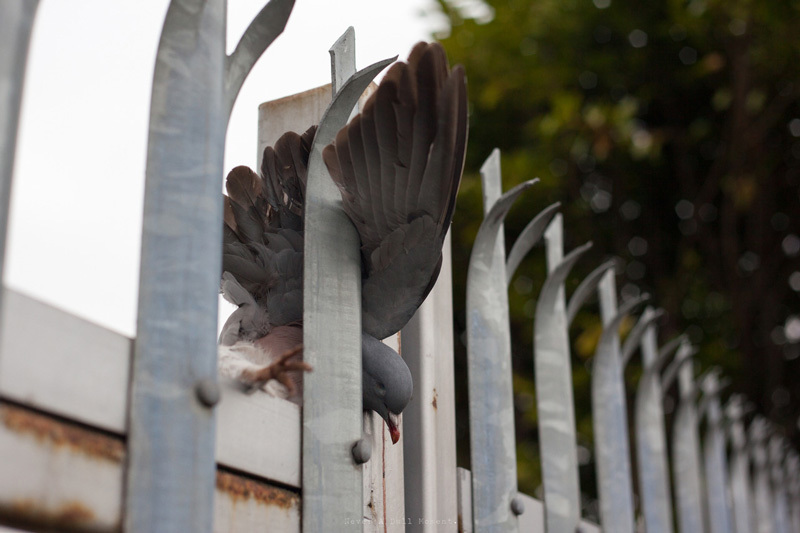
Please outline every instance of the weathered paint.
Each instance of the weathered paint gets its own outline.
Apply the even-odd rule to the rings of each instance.
[[[7,404],[0,404],[0,457],[6,458],[0,464],[0,520],[36,528],[85,529],[104,532],[119,531],[121,527],[122,467],[125,457],[124,443],[121,439],[89,430],[83,427],[23,408]]]
[[[300,533],[300,519],[301,499],[299,494],[279,487],[272,486],[257,480],[241,476],[231,472],[219,470],[216,475],[214,510],[214,533],[244,533],[258,531],[279,531],[283,533]]]

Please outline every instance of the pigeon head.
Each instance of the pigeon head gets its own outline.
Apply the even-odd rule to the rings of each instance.
[[[399,441],[398,417],[410,401],[413,391],[413,380],[409,369],[402,357],[390,347],[367,334],[362,334],[363,396],[363,409],[377,412],[387,422],[393,443]]]

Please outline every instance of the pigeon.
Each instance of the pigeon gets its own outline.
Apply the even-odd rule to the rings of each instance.
[[[388,426],[393,444],[399,440],[399,417],[413,395],[413,377],[399,353],[380,341],[402,330],[431,290],[441,269],[443,240],[450,226],[463,169],[468,127],[465,73],[461,65],[450,69],[444,50],[438,43],[415,44],[406,63],[395,62],[357,116],[342,128],[322,153],[329,175],[341,193],[342,207],[357,231],[361,243],[363,409],[378,413]],[[235,167],[227,176],[224,206],[222,295],[237,307],[224,324],[219,341],[219,373],[247,386],[260,387],[297,403],[302,402],[302,374],[312,368],[302,360],[304,206],[308,159],[316,129],[314,125],[303,133],[287,132],[264,151],[260,176],[246,166]]]

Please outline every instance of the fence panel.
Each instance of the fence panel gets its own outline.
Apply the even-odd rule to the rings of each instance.
[[[5,0],[0,6],[0,122],[0,197],[0,279],[2,279],[10,200],[22,93],[28,51],[38,0]]]

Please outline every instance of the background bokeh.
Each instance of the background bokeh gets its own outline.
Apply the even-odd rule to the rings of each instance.
[[[507,250],[530,218],[550,203],[560,200],[564,214],[567,251],[591,239],[595,246],[573,271],[567,292],[606,258],[621,258],[621,271],[617,281],[623,299],[646,291],[667,314],[659,323],[661,344],[684,331],[698,348],[698,372],[718,364],[733,381],[727,392],[743,392],[757,408],[797,442],[800,407],[800,211],[800,62],[800,2],[789,0],[665,0],[651,3],[625,0],[489,0],[485,2],[438,2],[450,20],[450,30],[439,35],[453,63],[464,63],[468,76],[471,127],[465,176],[454,221],[454,264],[466,265],[482,214],[479,168],[494,146],[501,148],[504,189],[536,176],[542,181],[519,200],[506,221]],[[533,494],[540,486],[532,354],[532,323],[536,297],[547,273],[541,247],[521,266],[510,290],[520,489]],[[572,327],[573,366],[583,488],[589,497],[594,492],[589,382],[590,362],[602,328],[596,303],[585,308]],[[468,465],[464,300],[465,268],[454,269],[458,382],[459,459]],[[626,375],[631,395],[641,369],[634,362]]]

